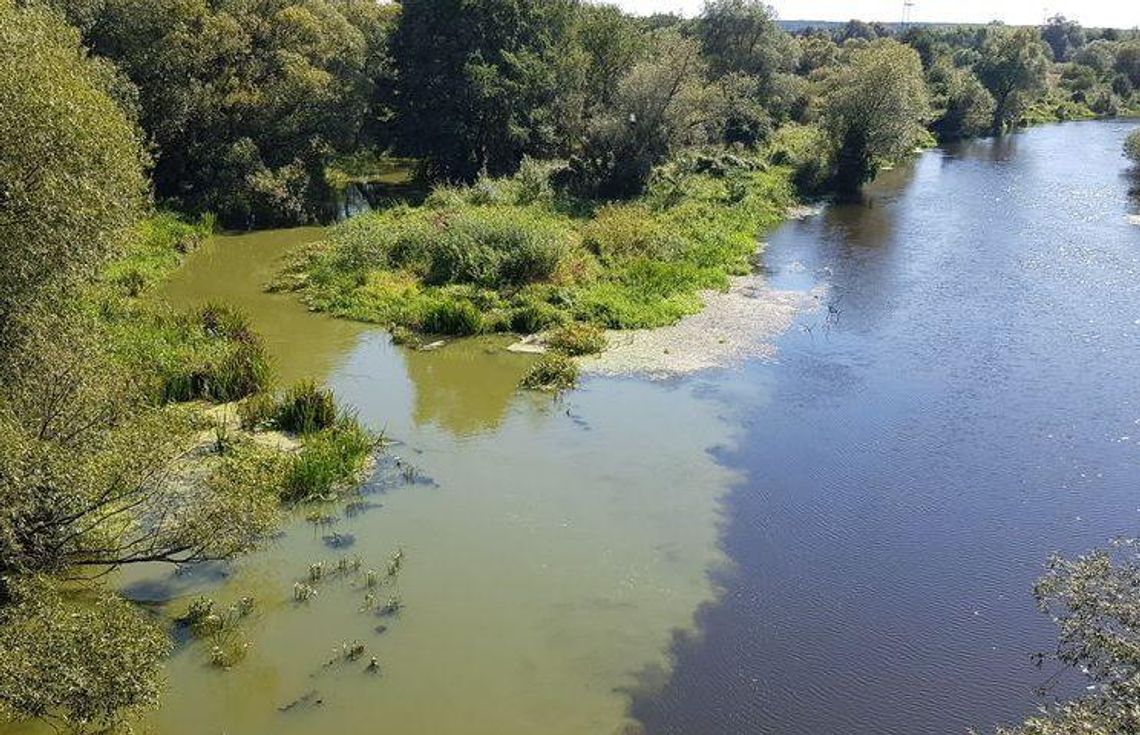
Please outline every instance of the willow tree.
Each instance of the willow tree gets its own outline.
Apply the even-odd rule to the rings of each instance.
[[[134,127],[108,92],[116,80],[107,66],[89,59],[82,49],[78,33],[51,12],[34,4],[19,9],[12,0],[0,0],[0,353],[11,347],[19,321],[39,301],[59,298],[69,288],[94,274],[138,215],[146,197],[142,154]]]
[[[879,40],[850,51],[848,59],[826,79],[823,100],[823,117],[825,126],[836,145],[835,160],[835,183],[838,190],[849,193],[873,178],[882,164],[899,159],[914,150],[926,135],[924,124],[929,117],[930,107],[920,57],[913,49],[892,40]]]
[[[1013,29],[998,28],[990,31],[980,50],[981,57],[974,67],[974,71],[993,97],[995,102],[991,128],[994,135],[999,135],[1018,118],[1034,95],[1044,87],[1049,66],[1049,48],[1041,39],[1036,29],[1027,28]]]

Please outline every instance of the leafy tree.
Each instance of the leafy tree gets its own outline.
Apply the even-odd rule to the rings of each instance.
[[[1118,50],[1115,65],[1116,70],[1127,78],[1133,88],[1140,88],[1140,41],[1131,41],[1121,45]]]
[[[919,56],[914,50],[896,41],[885,39],[851,51],[849,60],[827,79],[823,102],[823,116],[826,128],[836,143],[835,182],[840,191],[851,192],[874,177],[881,163],[897,159],[911,152],[923,138],[925,122],[929,114],[929,103]]]
[[[1124,152],[1127,157],[1136,164],[1140,164],[1140,130],[1135,130],[1128,135],[1124,144]]]
[[[351,0],[345,3],[322,0],[269,0],[257,3],[234,0],[193,4],[176,0],[107,0],[95,5],[84,0],[55,0],[86,29],[85,38],[95,52],[114,61],[138,88],[140,123],[155,146],[154,182],[158,194],[177,207],[215,212],[230,226],[303,223],[324,217],[330,196],[322,172],[333,155],[364,145],[384,145],[384,97],[391,74],[385,43],[399,8]]]
[[[572,18],[573,4],[568,0],[405,0],[392,47],[398,71],[398,108],[402,146],[410,154],[427,158],[434,178],[472,180],[483,170],[495,175],[515,170],[524,154],[549,152],[553,147],[554,121],[551,114],[557,94],[557,53]]]
[[[78,33],[52,12],[34,5],[18,9],[12,0],[0,0],[0,243],[0,353],[10,348],[20,316],[44,299],[58,298],[65,290],[95,273],[144,205],[146,191],[142,173],[143,157],[134,128],[108,92],[115,82],[107,67],[88,58],[81,48]]]
[[[1099,75],[1103,75],[1113,70],[1116,62],[1117,44],[1103,39],[1098,39],[1077,50],[1072,56],[1072,60],[1076,63],[1090,68]]]
[[[799,45],[776,25],[774,9],[760,0],[708,0],[698,21],[698,32],[705,58],[714,78],[734,73],[747,75],[755,79],[759,100],[771,109],[774,98],[775,79],[778,74],[793,71],[798,65]]]
[[[119,723],[124,714],[156,704],[160,685],[160,667],[171,648],[169,639],[136,608],[120,598],[104,593],[90,597],[66,598],[42,578],[18,581],[0,580],[0,675],[0,718],[15,719],[35,717],[72,732],[86,725],[103,731]]]
[[[995,106],[991,129],[994,134],[1001,134],[1009,124],[1017,119],[1033,94],[1043,89],[1049,65],[1046,46],[1033,29],[1012,29],[996,28],[991,31],[981,49],[981,58],[975,66],[975,72],[994,98]]]
[[[1086,42],[1085,32],[1078,22],[1067,20],[1063,15],[1058,14],[1050,18],[1041,30],[1041,37],[1050,47],[1054,60],[1061,62],[1067,61],[1074,51],[1084,46]]]
[[[276,499],[272,493],[179,480],[179,461],[195,441],[195,429],[183,411],[148,407],[142,383],[124,374],[122,363],[106,353],[99,324],[88,318],[64,313],[41,319],[19,354],[0,363],[7,377],[0,393],[0,574],[50,574],[144,562],[182,563],[226,557],[251,547],[275,519]]]
[[[706,67],[696,42],[670,30],[655,35],[652,55],[629,70],[619,84],[611,108],[595,119],[584,143],[573,159],[566,177],[573,188],[580,193],[608,199],[630,197],[642,191],[654,166],[683,146],[709,141],[722,135],[727,115],[725,89],[708,83]]]
[[[1064,665],[1081,671],[1090,679],[1089,694],[1075,701],[1062,703],[1012,729],[999,729],[999,735],[1070,735],[1075,732],[1096,735],[1114,735],[1140,731],[1140,603],[1140,563],[1135,552],[1135,541],[1124,541],[1107,550],[1099,550],[1072,560],[1056,557],[1050,561],[1047,575],[1036,586],[1035,593],[1040,609],[1058,624],[1059,630],[1058,648],[1052,658]]]
[[[934,105],[938,112],[932,125],[933,130],[940,140],[954,140],[981,135],[987,132],[992,124],[994,105],[994,99],[976,76],[967,69],[962,69],[951,66],[940,65],[933,68],[930,75],[934,94]]]

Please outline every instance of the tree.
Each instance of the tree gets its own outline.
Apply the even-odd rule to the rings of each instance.
[[[1124,144],[1124,150],[1125,154],[1133,163],[1140,164],[1140,130],[1133,130],[1127,137]]]
[[[0,353],[11,348],[20,316],[42,301],[59,298],[65,290],[91,276],[112,251],[145,202],[146,190],[142,173],[143,157],[135,129],[107,91],[115,84],[107,66],[92,61],[82,50],[78,33],[52,12],[34,4],[19,9],[12,0],[0,0],[0,244]]]
[[[1131,41],[1120,45],[1116,55],[1115,67],[1117,71],[1128,79],[1133,88],[1140,88],[1140,41]]]
[[[471,180],[484,170],[496,175],[513,172],[525,154],[550,153],[555,125],[552,112],[557,94],[557,52],[572,20],[573,3],[568,0],[405,0],[392,48],[398,72],[398,106],[402,148],[410,154],[427,159],[433,178]]]
[[[115,62],[138,88],[140,123],[155,147],[154,185],[159,196],[177,208],[215,212],[225,225],[241,227],[312,222],[326,216],[331,195],[324,179],[324,169],[334,156],[363,146],[386,146],[386,96],[392,83],[386,43],[399,6],[319,0],[268,0],[254,4],[240,0],[198,3],[175,0],[53,0],[86,29],[84,38],[96,53]]]
[[[1078,22],[1068,20],[1062,15],[1058,14],[1048,19],[1045,25],[1041,30],[1041,37],[1050,47],[1054,60],[1058,62],[1068,61],[1072,53],[1086,44],[1085,32]]]
[[[1047,48],[1034,29],[1014,29],[994,28],[989,34],[981,48],[981,57],[975,66],[975,73],[994,98],[995,104],[991,130],[996,135],[1000,135],[1020,115],[1031,96],[1044,86],[1049,65]]]
[[[935,96],[935,106],[939,111],[932,125],[932,129],[940,140],[955,140],[982,135],[991,128],[995,104],[993,98],[971,70],[937,64],[931,71],[931,86]]]
[[[725,88],[708,83],[707,70],[697,43],[672,31],[662,31],[655,36],[652,54],[628,71],[619,84],[611,107],[594,120],[584,142],[572,160],[568,177],[572,187],[580,193],[608,199],[631,197],[642,191],[653,168],[682,146],[709,141],[723,135],[727,115]]]
[[[913,151],[924,135],[924,124],[929,115],[929,103],[919,56],[914,50],[893,40],[883,39],[852,51],[847,62],[828,78],[823,100],[824,125],[837,145],[835,164],[835,183],[840,192],[851,192],[873,178],[882,162],[895,160]]]
[[[1036,586],[1035,593],[1040,609],[1058,624],[1059,630],[1058,648],[1051,657],[1066,667],[1081,670],[1090,681],[1089,694],[1077,700],[1060,704],[1012,729],[999,729],[999,735],[1070,735],[1075,732],[1096,735],[1113,735],[1140,731],[1140,602],[1140,560],[1135,553],[1136,541],[1122,541],[1109,548],[1070,560],[1059,557],[1050,560],[1047,573]]]
[[[0,652],[0,719],[22,719],[32,717],[49,722],[60,730],[77,731],[80,726],[91,726],[103,731],[119,723],[124,714],[156,704],[160,687],[160,668],[171,648],[170,641],[144,614],[118,596],[102,593],[91,599],[67,599],[42,579],[0,582]]]

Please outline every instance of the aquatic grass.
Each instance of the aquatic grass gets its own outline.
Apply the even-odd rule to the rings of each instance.
[[[290,458],[281,487],[281,498],[288,502],[296,502],[310,499],[326,497],[359,475],[376,445],[376,441],[353,417],[342,415],[328,428],[306,436],[302,450]]]
[[[300,434],[310,434],[330,427],[335,423],[337,416],[337,407],[331,390],[319,387],[312,380],[306,380],[289,387],[277,407],[275,414],[275,424],[282,430]]]
[[[571,389],[576,385],[578,377],[578,367],[570,357],[560,353],[552,352],[541,356],[524,376],[520,383],[520,387],[531,390],[558,392]]]
[[[730,276],[751,272],[759,246],[757,235],[778,223],[793,200],[793,166],[768,164],[767,156],[713,152],[682,156],[659,169],[645,194],[635,201],[602,205],[580,202],[572,207],[549,188],[549,173],[558,163],[529,162],[514,178],[484,180],[474,187],[438,186],[420,208],[402,205],[354,218],[294,256],[278,284],[298,291],[311,308],[388,327],[400,342],[415,343],[410,334],[470,335],[492,332],[535,333],[580,322],[616,329],[649,328],[667,325],[702,309],[701,290],[727,288]]]

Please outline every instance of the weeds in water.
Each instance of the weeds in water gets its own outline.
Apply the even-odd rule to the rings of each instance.
[[[398,596],[390,596],[384,604],[378,611],[379,616],[392,616],[397,614],[402,610],[404,606],[401,600]]]
[[[395,578],[401,570],[404,558],[404,552],[402,548],[399,548],[393,555],[388,562],[387,571],[388,578]]]
[[[246,641],[238,624],[240,620],[252,614],[255,608],[254,599],[248,596],[242,598],[224,610],[219,611],[214,600],[207,597],[198,597],[193,600],[181,620],[195,638],[208,640],[211,645],[209,656],[211,663],[216,666],[227,669],[239,663],[245,656],[250,644]]]
[[[578,367],[571,358],[563,354],[554,352],[541,356],[523,378],[520,384],[524,389],[557,392],[571,389],[576,385],[578,377]]]
[[[282,496],[286,501],[300,501],[329,496],[341,485],[355,477],[364,468],[367,458],[375,448],[376,440],[350,416],[342,416],[330,427],[307,437],[302,451],[291,457],[283,485]]]
[[[310,564],[308,571],[308,575],[310,582],[315,583],[320,581],[324,576],[324,562],[318,562],[316,563]]]
[[[316,590],[312,585],[302,582],[295,582],[293,588],[293,597],[296,602],[307,602],[316,596]]]

